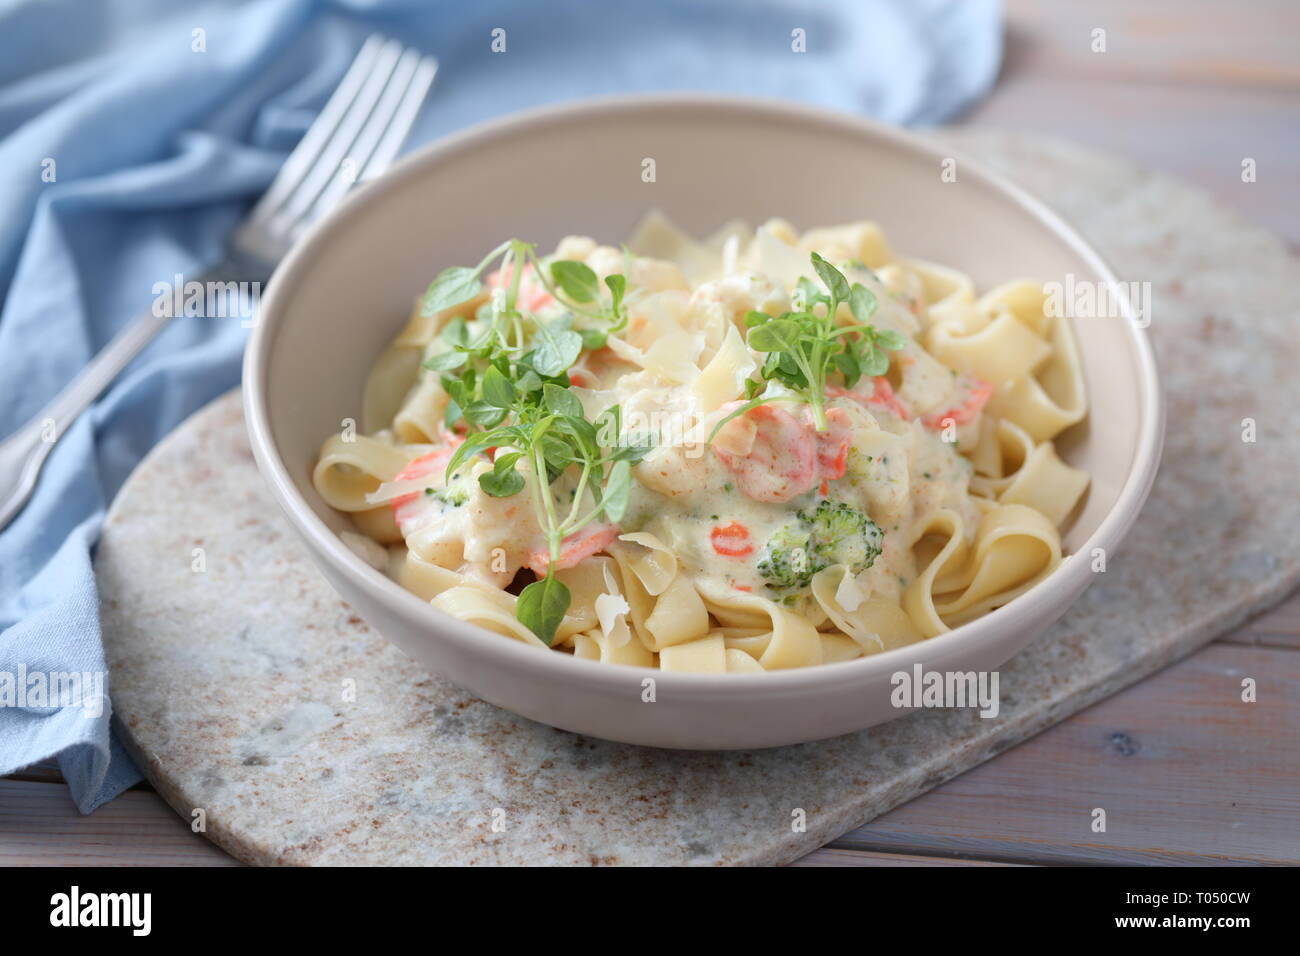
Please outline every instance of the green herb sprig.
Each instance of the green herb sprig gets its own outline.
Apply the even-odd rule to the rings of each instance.
[[[507,422],[496,427],[470,433],[448,461],[448,476],[474,455],[488,448],[497,448],[492,469],[479,475],[480,488],[492,497],[511,497],[529,487],[533,506],[547,543],[549,557],[547,574],[524,588],[516,603],[516,617],[549,645],[571,602],[569,590],[555,575],[563,540],[601,517],[617,524],[625,514],[631,489],[631,466],[641,460],[650,449],[649,441],[621,437],[621,412],[617,405],[605,410],[593,423],[586,418],[580,401],[569,388],[549,382],[542,385],[539,402],[534,393],[520,393],[509,381],[494,379],[493,390],[509,401]],[[576,467],[577,478],[568,510],[558,507],[550,485]],[[534,478],[528,482],[519,465]]]
[[[583,263],[571,260],[551,261],[547,269],[530,244],[511,239],[489,253],[476,268],[454,267],[444,270],[427,289],[421,301],[422,314],[431,315],[475,298],[482,292],[481,274],[497,259],[512,278],[503,295],[488,304],[490,319],[474,336],[462,316],[452,317],[438,336],[445,347],[421,363],[426,370],[458,373],[441,379],[451,399],[444,418],[448,428],[462,416],[469,425],[492,426],[503,420],[502,405],[483,390],[488,368],[493,367],[528,394],[548,383],[568,385],[564,376],[583,351],[603,347],[609,334],[620,332],[628,321],[625,274],[608,274],[603,283],[609,291],[608,302],[601,298],[596,273]],[[531,264],[536,277],[566,312],[547,323],[518,309],[519,286],[524,269]],[[589,321],[575,328],[575,316]]]
[[[528,488],[535,513],[546,540],[549,556],[547,574],[524,588],[516,602],[516,617],[549,646],[572,600],[569,590],[555,575],[563,540],[602,517],[615,524],[624,516],[631,489],[631,469],[652,447],[648,436],[622,436],[620,407],[614,405],[590,422],[566,375],[584,349],[602,348],[608,335],[622,330],[628,321],[625,274],[611,274],[603,280],[609,299],[603,298],[595,272],[583,263],[570,260],[540,262],[531,245],[512,239],[493,250],[476,268],[455,267],[442,271],[422,297],[421,311],[428,316],[476,298],[482,291],[481,274],[498,258],[511,277],[508,287],[488,305],[488,320],[473,332],[463,317],[452,318],[440,332],[441,349],[422,362],[426,370],[445,372],[440,381],[450,399],[444,420],[449,429],[463,420],[467,436],[451,456],[445,473],[450,476],[473,456],[495,447],[492,468],[478,475],[481,490],[494,497],[511,497]],[[527,265],[566,313],[546,323],[518,308],[519,284]],[[564,474],[576,474],[571,503],[561,509],[552,486]]]
[[[801,277],[796,287],[792,310],[775,317],[754,310],[746,313],[747,345],[766,356],[760,370],[761,381],[751,380],[746,387],[746,402],[716,424],[710,436],[710,441],[725,423],[757,406],[776,401],[791,401],[809,405],[816,430],[825,431],[828,426],[825,408],[827,382],[838,371],[849,389],[862,377],[883,375],[890,363],[885,351],[902,348],[907,341],[893,330],[876,328],[870,321],[878,306],[875,295],[861,283],[850,283],[840,270],[814,251],[810,259],[825,291],[806,277]],[[841,303],[847,303],[856,322],[838,326],[835,317]],[[789,394],[767,394],[767,382],[778,381],[789,389]]]
[[[626,276],[615,272],[605,277],[604,283],[611,296],[607,305],[601,298],[600,287],[596,273],[584,263],[572,260],[557,260],[550,263],[550,280],[542,279],[544,285],[552,295],[572,313],[596,320],[596,326],[587,326],[577,330],[586,349],[595,350],[604,346],[609,335],[624,330],[628,320],[628,314],[623,302],[626,291]]]

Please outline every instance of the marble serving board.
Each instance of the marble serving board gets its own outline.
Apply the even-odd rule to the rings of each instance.
[[[193,417],[155,450],[122,490],[105,525],[97,557],[114,713],[128,746],[158,791],[187,820],[202,819],[207,836],[242,860],[260,864],[772,864],[794,859],[1167,664],[1280,597],[1300,580],[1300,436],[1292,418],[1300,402],[1300,266],[1281,243],[1174,180],[1061,144],[998,134],[949,135],[954,146],[1004,170],[1065,214],[1099,246],[1122,278],[1152,283],[1152,328],[1168,393],[1168,438],[1161,475],[1124,549],[1060,623],[1001,670],[1001,715],[986,721],[967,711],[930,711],[834,740],[766,751],[710,753],[653,750],[590,739],[534,723],[482,702],[422,670],[367,626],[325,583],[264,488],[248,449],[238,394],[230,393]],[[1243,419],[1254,420],[1255,441],[1243,441]]]

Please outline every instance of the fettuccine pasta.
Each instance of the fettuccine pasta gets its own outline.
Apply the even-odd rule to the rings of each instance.
[[[354,519],[343,539],[366,560],[439,610],[499,636],[601,662],[702,673],[749,673],[846,661],[933,637],[1003,606],[1048,577],[1062,561],[1061,533],[1087,492],[1089,476],[1061,459],[1053,440],[1086,416],[1087,400],[1075,341],[1067,321],[1049,314],[1041,285],[1021,279],[978,294],[970,278],[954,269],[897,255],[870,221],[804,232],[776,219],[755,230],[734,224],[696,242],[653,213],[621,250],[574,235],[541,259],[520,241],[505,243],[478,267],[444,271],[421,299],[406,327],[375,363],[361,401],[361,430],[327,437],[312,476],[323,501]]]

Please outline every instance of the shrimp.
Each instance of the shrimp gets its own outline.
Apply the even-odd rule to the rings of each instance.
[[[443,504],[420,490],[395,497],[390,502],[394,519],[403,535],[407,537],[443,511]],[[411,460],[392,480],[397,482],[430,477],[430,489],[440,480],[448,462],[461,439],[456,438],[451,444]]]
[[[524,268],[520,278],[516,304],[521,310],[535,313],[555,304],[555,300],[536,275],[533,265],[529,263]],[[501,267],[486,277],[486,284],[489,289],[508,289],[513,278],[513,272]]]
[[[606,523],[597,523],[588,526],[564,538],[561,543],[560,552],[555,567],[560,570],[574,567],[585,559],[603,551],[618,537],[620,531],[616,526]],[[546,575],[550,566],[549,548],[542,548],[529,553],[527,565],[538,576]]]
[[[734,476],[738,489],[753,500],[767,502],[785,502],[817,486],[818,474],[815,459],[815,442],[807,426],[787,411],[770,405],[759,405],[745,412],[746,423],[740,423],[739,417],[724,425],[723,429],[748,424],[754,428],[753,439],[747,454],[733,454],[714,444],[714,452],[720,462]]]
[[[851,433],[849,414],[842,408],[826,409],[827,429],[816,431],[810,410],[805,409],[801,418],[771,405],[758,405],[743,416],[747,421],[736,426],[753,428],[752,442],[746,455],[727,451],[715,444],[714,451],[724,467],[735,476],[737,487],[751,499],[767,502],[785,502],[818,486],[823,495],[828,492],[828,482],[844,476]]]
[[[993,395],[994,385],[973,377],[967,377],[963,382],[964,397],[954,406],[944,411],[922,417],[921,422],[928,428],[938,430],[946,427],[949,422],[958,427],[968,424],[976,418]]]
[[[848,412],[841,408],[831,408],[826,410],[827,430],[814,433],[817,444],[816,457],[819,475],[821,479],[822,493],[826,494],[826,481],[843,477],[846,467],[847,452],[850,444],[850,424]]]
[[[905,421],[910,419],[909,413],[896,396],[887,378],[879,376],[872,379],[872,392],[868,394],[858,390],[849,390],[832,386],[827,389],[827,396],[832,397],[848,397],[864,407],[874,406],[885,409]]]

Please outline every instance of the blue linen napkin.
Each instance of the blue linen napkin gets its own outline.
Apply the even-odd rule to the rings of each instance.
[[[483,0],[472,4],[421,0],[260,0],[180,6],[173,0],[31,0],[0,11],[0,437],[29,420],[126,322],[152,302],[154,282],[196,275],[219,258],[225,237],[313,118],[368,32],[380,31],[438,56],[442,70],[407,148],[486,118],[546,102],[604,93],[684,89],[789,97],[914,126],[952,119],[989,89],[999,68],[1001,37],[998,0],[670,0],[654,3],[619,0]],[[0,775],[56,756],[78,807],[88,813],[141,778],[109,728],[110,706],[96,694],[60,707],[24,692],[35,676],[70,671],[105,674],[91,555],[107,505],[144,453],[187,416],[237,383],[245,331],[238,320],[180,318],[141,354],[96,405],[57,440],[32,501],[0,537]],[[505,52],[491,50],[496,29],[504,30]]]

